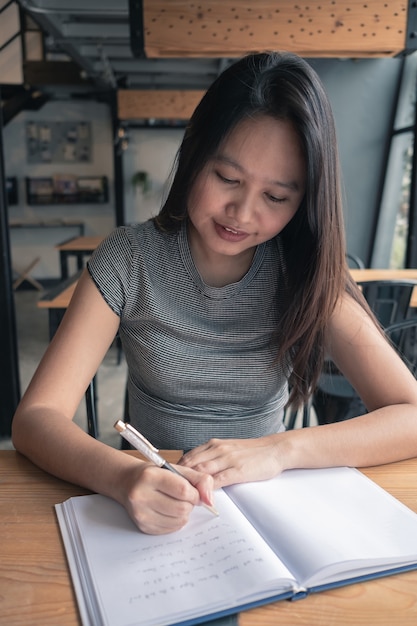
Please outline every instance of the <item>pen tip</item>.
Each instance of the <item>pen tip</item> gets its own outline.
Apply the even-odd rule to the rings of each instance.
[[[219,516],[219,512],[217,510],[213,505],[209,505],[205,503],[202,503],[202,505],[214,515],[218,517]]]

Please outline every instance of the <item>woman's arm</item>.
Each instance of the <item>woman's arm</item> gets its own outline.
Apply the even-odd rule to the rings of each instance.
[[[359,305],[346,295],[342,299],[333,316],[328,331],[328,347],[331,358],[356,389],[367,407],[369,413],[343,422],[295,430],[254,440],[211,441],[186,455],[181,463],[189,467],[210,473],[215,477],[215,487],[235,482],[267,478],[289,468],[321,467],[343,465],[361,467],[381,464],[417,456],[417,382],[406,366]]]
[[[13,418],[12,435],[15,447],[43,469],[61,478],[111,497],[123,504],[140,528],[147,532],[168,532],[180,527],[185,523],[192,508],[201,498],[210,505],[211,479],[194,472],[188,474],[197,489],[183,479],[129,456],[94,439],[77,426],[72,420],[87,388],[116,334],[120,320],[105,302],[89,275],[85,272],[79,282],[69,307],[30,384]]]
[[[360,417],[314,429],[311,441],[305,454],[308,465],[319,466],[321,457],[326,465],[372,466],[417,456],[417,381],[404,363],[359,305],[346,295],[341,301],[332,318],[328,334],[328,348],[330,357],[356,390],[367,408],[368,413]],[[304,444],[301,436],[290,455],[291,463],[298,464],[300,459],[298,444]]]

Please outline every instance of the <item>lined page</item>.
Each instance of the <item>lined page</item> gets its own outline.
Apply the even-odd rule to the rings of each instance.
[[[291,589],[294,585],[291,574],[243,516],[223,491],[216,492],[216,507],[221,515],[216,517],[202,507],[196,507],[187,526],[178,532],[160,536],[145,535],[138,530],[122,507],[111,499],[98,495],[76,497],[57,507],[62,533],[66,533],[63,521],[64,514],[71,534],[78,541],[71,547],[76,550],[78,544],[78,567],[83,567],[81,584],[74,584],[79,594],[84,593],[92,624],[96,620],[109,626],[171,624],[193,616],[204,614]],[[84,574],[87,563],[92,575]],[[73,562],[72,573],[79,581],[80,573],[75,574]]]

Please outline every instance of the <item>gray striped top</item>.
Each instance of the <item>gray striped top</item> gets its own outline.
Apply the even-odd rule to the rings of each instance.
[[[88,263],[89,272],[108,305],[120,316],[120,335],[128,367],[129,414],[131,422],[160,449],[190,449],[212,437],[227,438],[253,438],[276,432],[282,428],[283,409],[288,399],[287,371],[275,362],[272,336],[278,325],[278,306],[284,281],[282,256],[278,238],[258,246],[250,269],[240,281],[220,288],[208,286],[202,280],[194,264],[188,245],[186,227],[174,234],[161,233],[150,220],[138,225],[119,227],[98,247]]]

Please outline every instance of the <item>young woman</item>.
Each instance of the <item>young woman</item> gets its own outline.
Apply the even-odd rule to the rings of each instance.
[[[20,404],[13,421],[13,440],[17,449],[52,474],[110,496],[123,504],[140,529],[150,533],[170,532],[184,525],[193,506],[202,501],[211,504],[213,489],[236,482],[266,479],[292,467],[359,466],[380,464],[417,455],[417,382],[385,339],[349,275],[346,262],[336,137],[330,105],[319,79],[308,64],[293,54],[250,55],[231,66],[214,82],[192,116],[179,151],[175,176],[167,199],[158,217],[145,223],[116,229],[92,256],[63,321]],[[129,414],[131,422],[158,447],[187,450],[179,464],[190,481],[137,460],[88,436],[72,422],[78,403],[118,330],[128,365]],[[287,402],[303,402],[313,390],[327,353],[357,390],[369,412],[346,422],[285,432],[282,420]]]

